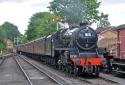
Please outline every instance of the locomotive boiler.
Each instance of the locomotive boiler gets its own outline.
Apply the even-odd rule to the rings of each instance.
[[[97,41],[98,39],[97,34],[95,30],[88,26],[84,23],[81,23],[80,26],[70,26],[69,28],[65,29],[60,29],[51,35],[47,36],[44,37],[28,43],[28,44],[18,46],[17,48],[17,52],[20,53],[20,52],[28,56],[30,55],[30,57],[37,58],[48,64],[54,65],[59,68],[59,69],[64,70],[70,73],[75,73],[73,74],[78,75],[82,73],[86,73],[93,74],[97,76],[98,76],[100,71],[99,70],[102,65],[104,60],[102,56],[99,52],[97,45]]]

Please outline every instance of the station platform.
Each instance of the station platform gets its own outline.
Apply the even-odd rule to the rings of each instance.
[[[16,63],[12,56],[9,57],[8,56],[0,66],[0,85],[29,85],[29,84],[26,79],[23,75],[23,74],[20,70],[20,69]]]

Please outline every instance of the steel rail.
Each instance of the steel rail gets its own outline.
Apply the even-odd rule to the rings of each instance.
[[[15,57],[14,55],[14,59],[20,68],[24,75],[28,81],[30,85],[34,85],[33,84],[27,74],[24,70],[20,63],[19,62]]]
[[[81,77],[77,77],[79,80],[87,82],[90,84],[95,85],[103,85],[97,81],[99,80],[104,81],[103,83],[106,82],[108,83],[109,82],[114,84],[118,84],[119,85],[120,83],[111,79],[104,77],[101,75],[98,77],[96,78],[98,79],[94,78],[96,79],[85,78]]]
[[[2,65],[5,59],[5,57],[2,59],[1,60],[0,65]]]
[[[119,82],[114,81],[110,79],[105,78],[102,76],[100,76],[98,77],[106,81],[114,83],[119,84]]]
[[[59,78],[55,79],[56,78],[52,77],[52,75],[50,75],[41,69],[43,69],[43,68],[38,67],[38,66],[33,64],[30,62],[25,58],[21,57],[23,59],[34,67],[38,70],[46,75],[58,84],[61,85],[70,85],[72,84],[67,81],[63,79],[62,78],[62,77],[57,76],[59,75],[53,74],[53,75]],[[59,79],[65,82],[61,82],[56,79],[61,78]],[[46,69],[44,69],[44,70],[45,70]]]
[[[64,78],[59,77],[58,75],[55,74],[53,74],[54,75],[57,76],[61,80],[62,80],[61,82],[59,80],[55,79],[52,75],[52,74],[51,75],[46,72],[45,69],[36,64],[31,63],[29,60],[24,57],[19,57],[21,58],[24,60],[28,63],[41,72],[44,73],[46,75],[51,79],[56,82],[57,84],[59,84],[59,85],[71,85],[71,83],[66,81],[66,80],[64,80]],[[96,82],[97,80],[90,80],[90,79],[86,79],[86,78],[80,78],[80,77],[77,77],[79,79],[90,84],[97,85],[98,84],[98,85],[102,85],[100,83]],[[100,79],[103,81],[104,80],[105,82],[110,82],[115,84],[119,84],[119,83],[110,79],[108,79],[102,76],[99,76],[99,78],[98,79],[100,80]],[[65,81],[62,83],[62,81]],[[67,83],[64,83],[64,82],[67,82]],[[43,71],[42,69],[44,69]],[[51,72],[52,73],[52,72]]]
[[[117,84],[120,84],[121,83],[115,80],[112,80],[114,78],[109,76],[109,75],[108,76],[106,74],[100,73],[100,76],[99,77],[107,81],[109,81],[113,83],[117,83]],[[107,77],[106,76],[107,76]]]
[[[119,83],[112,80],[107,79],[102,77],[98,77],[100,78],[93,80],[95,79],[85,79],[87,78],[81,80],[85,80],[89,82],[94,85],[102,85],[102,83],[107,83],[111,82],[109,83],[115,84],[119,84]],[[99,81],[100,80],[105,82],[101,82],[101,83],[97,81]],[[109,85],[110,85],[111,84],[109,84]]]

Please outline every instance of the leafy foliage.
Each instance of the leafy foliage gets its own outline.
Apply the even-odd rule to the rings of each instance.
[[[101,17],[102,17],[99,21],[98,26],[97,24],[97,28],[105,28],[110,26],[110,22],[108,20],[108,14],[105,14],[101,13]]]
[[[7,43],[6,45],[6,40],[5,40],[1,43],[0,44],[0,52],[1,50],[5,51],[6,49]]]
[[[22,35],[20,38],[21,42],[19,43],[24,44],[28,42],[27,37],[26,35]]]
[[[100,20],[103,20],[104,18],[104,16],[100,15],[100,13],[98,9],[101,3],[97,0],[54,0],[50,3],[49,10],[53,13],[45,12],[41,12],[34,14],[31,18],[28,26],[28,30],[26,32],[24,38],[22,42],[24,41],[25,43],[26,39],[26,36],[29,41],[30,41],[35,39],[41,37],[48,35],[55,31],[56,31],[56,23],[55,23],[51,21],[52,19],[61,18],[59,17],[66,19],[66,21],[70,24],[79,24],[81,22],[87,21],[91,24]]]
[[[12,23],[6,22],[1,26],[1,27],[0,31],[4,34],[2,34],[4,40],[6,38],[12,40],[13,42],[15,37],[19,37],[21,35],[19,31],[18,30],[17,26],[13,25]]]
[[[20,37],[21,34],[20,33],[18,30],[17,26],[14,25],[14,24],[7,22],[6,22],[0,26],[0,49],[5,50],[6,50],[6,43],[7,39],[9,39],[13,41],[14,41],[15,36],[16,37]]]
[[[62,17],[67,18],[65,19],[69,22],[67,23],[73,24],[77,24],[83,21],[89,21],[91,23],[95,22],[99,20],[99,18],[102,18],[99,16],[99,12],[98,9],[100,5],[100,1],[99,3],[98,0],[53,0],[50,4],[49,8],[50,10],[51,11],[55,14]]]
[[[59,17],[55,15],[48,12],[41,12],[34,14],[31,18],[28,26],[28,30],[26,32],[27,38],[28,40],[32,40],[37,38],[42,37],[46,35],[48,35],[54,32],[55,30],[56,32],[56,23],[51,21],[53,20],[51,19],[54,19],[59,18]]]
[[[2,29],[2,26],[0,26],[0,43],[2,43],[7,36],[5,30]]]

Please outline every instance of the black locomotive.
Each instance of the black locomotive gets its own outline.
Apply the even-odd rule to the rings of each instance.
[[[97,34],[92,28],[88,26],[84,23],[81,23],[80,26],[71,26],[70,28],[66,29],[59,29],[58,31],[51,35],[35,40],[23,45],[19,45],[17,48],[17,52],[20,53],[22,53],[28,56],[42,60],[42,61],[56,66],[60,69],[66,70],[66,71],[70,73],[75,73],[73,74],[78,75],[82,73],[88,73],[93,74],[97,76],[99,75],[99,70],[100,68],[103,64],[103,58],[100,54],[98,50],[97,44],[98,38]]]

